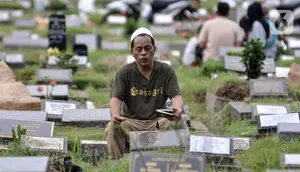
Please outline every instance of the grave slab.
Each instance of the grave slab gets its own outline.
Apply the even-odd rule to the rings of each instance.
[[[41,121],[46,121],[47,119],[47,117],[46,112],[42,111],[22,111],[4,110],[0,110],[0,118],[14,119],[19,120],[24,120]]]
[[[11,21],[12,16],[11,15],[8,11],[2,10],[0,10],[0,23],[10,23]]]
[[[32,19],[16,19],[14,25],[18,28],[32,28],[36,27],[36,24],[34,20]]]
[[[34,97],[45,98],[45,96],[51,96],[52,99],[59,100],[68,100],[69,89],[68,85],[56,85],[53,87],[50,85],[27,85],[27,89],[28,89],[30,95]],[[40,92],[39,93],[38,88],[42,88],[42,91]]]
[[[131,152],[130,155],[130,172],[151,171],[158,171],[169,172],[173,171],[180,172],[184,172],[182,171],[189,172],[191,171],[196,172],[204,172],[206,167],[206,160],[205,156],[201,155],[176,154],[166,153],[155,153],[145,152],[141,153],[137,152]]]
[[[75,102],[69,101],[65,101],[55,100],[57,101],[51,100],[44,100],[46,101],[41,101],[41,109],[45,111],[46,111],[48,119],[54,119],[61,120],[63,115],[63,110],[66,109],[77,109],[79,106],[80,105]]]
[[[300,138],[300,123],[278,123],[277,128],[277,136],[280,141],[286,141],[295,140],[299,140]]]
[[[287,114],[291,112],[290,107],[288,105],[272,104],[265,104],[253,103],[252,106],[252,120],[257,120],[258,116],[261,115],[280,115]]]
[[[273,132],[277,132],[277,127],[278,123],[300,123],[299,118],[299,114],[297,113],[288,113],[290,114],[278,115],[259,115],[258,118],[258,124],[257,122],[258,132],[260,133]]]
[[[36,136],[41,137],[39,136],[46,137],[51,137],[53,136],[54,124],[53,122],[35,121],[24,120],[12,119],[7,119],[1,118],[0,121],[0,137],[3,138],[12,138],[12,136],[11,129],[14,128],[16,132],[17,130],[17,125],[21,125],[22,128],[26,128],[28,130],[27,131],[26,135],[31,136]]]
[[[231,122],[236,120],[243,119],[250,119],[251,117],[251,109],[249,105],[244,102],[231,102],[229,103],[230,107],[230,120]]]
[[[280,58],[282,60],[293,60],[296,58],[294,56],[286,55],[281,55]]]
[[[104,108],[100,109],[67,109],[69,110],[64,109],[63,112],[62,122],[67,125],[75,125],[81,127],[105,127],[110,120],[111,120],[110,109],[108,108]]]
[[[4,36],[2,40],[3,48],[8,49],[20,49],[24,48],[31,49],[47,49],[48,47],[48,39],[42,38],[37,39],[25,38],[6,37],[5,37]]]
[[[40,83],[44,82],[44,80],[47,76],[50,80],[54,80],[58,83],[71,83],[72,81],[72,70],[70,69],[37,69],[36,74],[36,80],[39,84]]]
[[[4,60],[3,61],[5,60],[6,53],[4,52],[0,52],[0,60]]]
[[[48,172],[49,170],[49,164],[50,158],[48,157],[41,157],[43,156],[37,157],[31,157],[25,156],[27,157],[0,157],[0,167],[1,171],[10,172]]]
[[[231,100],[227,99],[215,96],[215,95],[209,92],[207,92],[206,97],[207,106],[208,112],[214,114],[212,113],[217,113],[221,111],[222,111],[222,110],[230,101]]]
[[[73,59],[77,60],[77,65],[78,63],[79,67],[84,68],[86,68],[88,63],[88,57],[86,56],[82,56],[77,55],[73,56],[72,60]]]
[[[251,97],[255,97],[272,96],[288,96],[286,84],[286,78],[264,78],[262,79],[250,79],[250,93]]]
[[[5,62],[11,67],[24,67],[25,65],[25,58],[23,54],[6,54],[5,57]]]
[[[300,168],[300,154],[280,154],[280,161],[281,165],[286,166],[284,167],[295,168]]]
[[[81,140],[80,143],[81,152],[85,160],[89,161],[90,162],[95,163],[99,162],[104,158],[108,156],[109,154],[108,148],[107,141],[85,140]]]
[[[95,109],[95,107],[94,103],[90,101],[86,101],[86,108],[89,109]]]
[[[189,132],[190,131],[182,129],[184,130],[176,130],[158,131],[160,130],[154,131],[132,131],[129,133],[130,145],[130,149],[131,151],[144,150],[156,149],[172,147],[183,147],[186,145],[185,140],[187,136],[188,138]]]
[[[109,24],[116,25],[122,25],[126,23],[127,19],[125,16],[120,16],[110,15],[107,17],[107,21]]]
[[[157,13],[153,15],[153,23],[156,25],[169,25],[173,24],[174,20],[173,21],[173,16],[169,14],[163,14]]]
[[[252,139],[248,138],[244,138],[234,137],[236,138],[232,138],[233,142],[233,145],[234,151],[244,151],[249,149],[252,144]]]
[[[13,32],[12,30],[11,37],[18,38],[24,38],[22,37],[26,38],[29,38],[31,35],[31,31],[29,30],[14,30]]]
[[[232,139],[228,137],[208,136],[201,136],[191,135],[188,139],[188,144],[186,147],[186,152],[200,154],[204,154],[210,157],[215,157],[232,158],[234,153],[234,150],[233,143]]]
[[[176,34],[176,29],[174,27],[170,26],[163,26],[151,25],[149,29],[154,36],[175,36]]]
[[[129,46],[127,42],[125,41],[121,42],[111,41],[103,40],[102,43],[101,48],[105,50],[129,50]]]
[[[278,77],[287,78],[289,74],[290,68],[286,67],[276,67],[276,77]]]
[[[35,150],[33,151],[48,152],[52,152],[67,153],[67,138],[65,137],[39,137],[27,136],[23,135],[21,139],[22,147],[23,148],[29,148]]]
[[[73,37],[73,41],[74,39],[73,45],[76,44],[85,44],[87,47],[89,52],[95,51],[96,50],[102,47],[101,43],[102,45],[102,39],[101,35],[91,34],[77,34]]]

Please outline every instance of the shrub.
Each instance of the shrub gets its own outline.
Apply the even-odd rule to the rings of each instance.
[[[57,68],[58,67],[62,69],[72,69],[73,74],[76,73],[79,67],[77,63],[77,60],[71,58],[75,55],[71,53],[62,53],[62,54],[58,56],[57,64]]]
[[[0,3],[0,9],[11,9],[18,10],[22,10],[24,9],[22,5],[20,3],[13,1],[4,1]]]
[[[67,8],[67,7],[63,1],[59,0],[51,0],[50,4],[48,4],[50,5],[46,7],[46,10],[54,10],[52,11],[66,10]]]
[[[124,25],[124,36],[126,37],[130,37],[133,32],[138,28],[137,22],[136,21],[132,19],[128,19]]]
[[[104,64],[99,63],[94,66],[94,70],[99,73],[106,73],[110,71],[110,67],[108,65],[104,65]]]
[[[32,80],[32,79],[35,74],[37,67],[38,66],[29,66],[23,69],[15,69],[13,70],[16,76],[16,80],[18,81],[22,81],[23,84],[29,84],[29,81]]]
[[[258,39],[249,39],[251,40],[247,41],[245,48],[243,51],[242,62],[244,65],[246,69],[246,74],[249,80],[250,79],[256,79],[260,76],[261,72],[261,68],[262,69],[264,64],[263,61],[264,61],[266,57],[264,51],[263,52],[262,42]]]
[[[211,60],[207,60],[209,61],[204,62],[200,69],[200,75],[206,76],[210,77],[212,73],[215,73],[224,71],[224,66],[222,62]]]

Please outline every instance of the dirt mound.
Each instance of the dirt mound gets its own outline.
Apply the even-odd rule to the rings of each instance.
[[[5,83],[13,83],[17,80],[16,79],[15,75],[9,67],[5,62],[0,60],[0,84]]]
[[[232,100],[239,101],[243,101],[245,97],[248,97],[250,93],[249,89],[249,85],[245,83],[228,83],[220,87],[216,92],[216,96]]]

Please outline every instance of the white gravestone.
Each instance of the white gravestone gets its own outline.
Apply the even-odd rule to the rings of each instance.
[[[59,115],[63,116],[62,115],[63,110],[72,109],[76,109],[76,104],[72,103],[68,103],[52,102],[45,102],[45,111],[49,114]]]

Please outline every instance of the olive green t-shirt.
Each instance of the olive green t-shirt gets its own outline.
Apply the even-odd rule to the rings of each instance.
[[[140,72],[137,66],[136,62],[131,63],[124,66],[118,70],[112,86],[112,89],[110,93],[110,98],[114,97],[119,99],[122,103],[121,111],[121,115],[128,118],[141,119],[152,119],[157,117],[156,109],[160,109],[165,108],[165,104],[168,97],[171,99],[177,95],[181,95],[179,86],[176,75],[174,71],[170,65],[160,62],[154,60],[153,70],[148,81]]]

